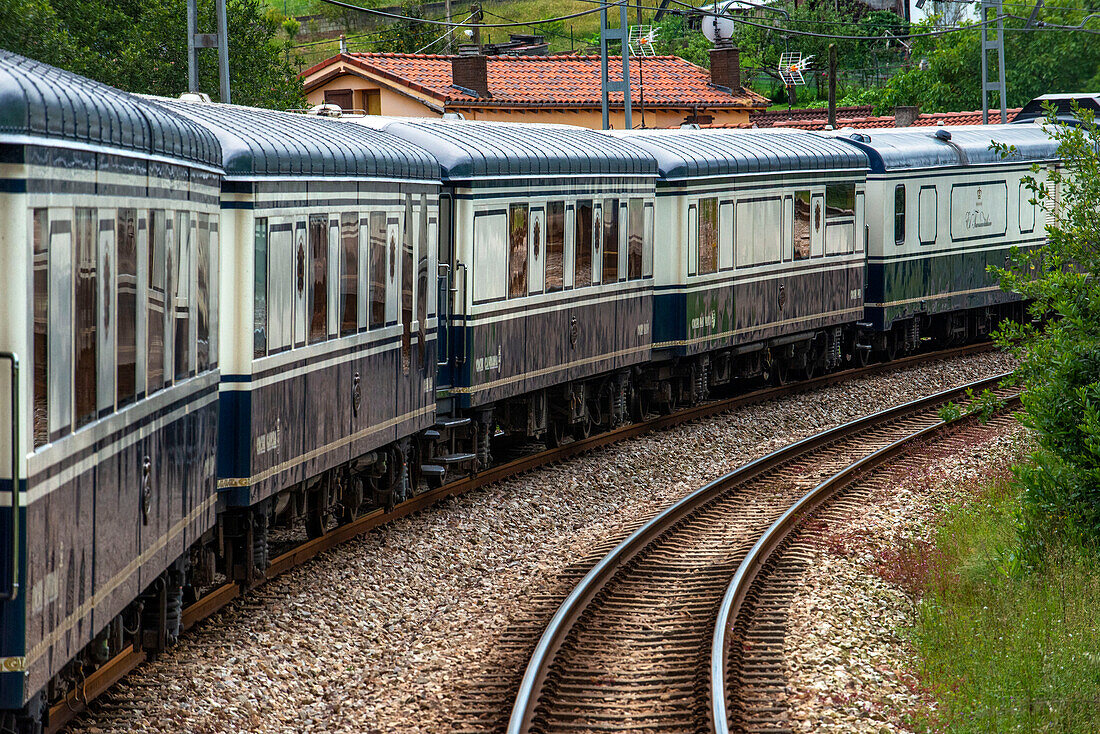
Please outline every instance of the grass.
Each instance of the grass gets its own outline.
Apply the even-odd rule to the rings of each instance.
[[[978,502],[950,510],[933,546],[915,637],[923,680],[938,703],[937,712],[923,716],[922,728],[956,734],[1015,732],[1100,732],[1100,578],[1096,561],[1077,549],[1064,547],[1052,552],[1039,571],[1021,572],[1013,550],[1018,542],[1015,520],[1020,501],[1008,476],[990,483]]]

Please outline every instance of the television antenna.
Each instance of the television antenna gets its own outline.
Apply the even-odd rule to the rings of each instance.
[[[782,52],[778,66],[778,72],[781,79],[787,87],[801,86],[806,84],[803,72],[808,66],[813,57],[812,55],[803,58],[801,51]]]
[[[631,56],[645,56],[652,57],[656,55],[654,47],[658,28],[650,25],[630,26],[628,37],[628,44]]]

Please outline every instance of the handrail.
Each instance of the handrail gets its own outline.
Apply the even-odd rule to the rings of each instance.
[[[830,492],[866,468],[880,463],[904,450],[907,446],[943,429],[949,422],[941,420],[891,443],[847,466],[821,482],[807,492],[770,525],[745,556],[727,588],[719,608],[712,637],[710,671],[711,729],[714,734],[729,734],[725,676],[729,646],[729,636],[736,621],[748,588],[773,551],[802,520],[829,496]],[[976,388],[986,380],[970,385]],[[1019,400],[1018,393],[1009,400]]]
[[[20,435],[20,426],[21,416],[19,406],[19,356],[12,352],[0,352],[0,359],[10,360],[11,366],[11,479],[12,483],[11,518],[11,529],[12,533],[10,578],[8,588],[0,593],[0,601],[12,601],[18,596],[19,583],[20,517],[20,504],[21,496],[19,475]]]
[[[636,530],[595,565],[577,585],[561,605],[548,625],[531,656],[514,703],[507,729],[508,734],[525,734],[530,727],[551,658],[563,644],[574,622],[578,619],[589,602],[611,579],[617,570],[625,565],[673,524],[723,492],[730,483],[748,480],[805,451],[829,443],[840,436],[912,411],[922,409],[963,393],[968,389],[978,389],[999,382],[1012,373],[1005,373],[947,390],[871,414],[803,439],[750,462],[707,484],[668,507]]]

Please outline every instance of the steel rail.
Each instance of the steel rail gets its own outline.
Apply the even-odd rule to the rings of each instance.
[[[995,347],[991,342],[985,342],[915,355],[826,374],[808,380],[762,389],[684,409],[530,455],[492,467],[473,476],[459,479],[414,497],[398,505],[390,512],[376,509],[347,524],[338,526],[320,537],[306,542],[272,559],[265,574],[266,580],[270,580],[336,546],[385,524],[431,506],[449,497],[460,495],[484,486],[621,441],[762,402],[923,363],[992,351]],[[227,582],[207,593],[183,610],[183,628],[188,630],[219,611],[234,599],[246,594],[248,590],[233,582]],[[50,708],[47,732],[55,734],[96,696],[78,697],[71,692],[64,700]],[[105,683],[96,689],[107,690],[138,665],[128,648],[92,674]],[[124,659],[133,665],[115,665]]]
[[[972,389],[979,390],[996,384],[1012,373],[1005,373],[950,389],[871,414],[808,437],[754,460],[731,472],[712,481],[673,504],[652,518],[625,539],[595,565],[577,585],[561,605],[548,625],[531,656],[515,700],[507,729],[508,734],[525,734],[531,727],[545,680],[556,655],[573,627],[596,596],[622,568],[675,525],[730,489],[808,452],[860,431],[945,402]]]
[[[787,538],[819,507],[850,484],[862,472],[885,463],[908,450],[924,439],[951,427],[975,420],[976,416],[970,415],[959,420],[938,422],[909,434],[863,457],[832,475],[811,489],[775,520],[753,546],[740,564],[727,589],[720,605],[712,638],[710,670],[710,699],[711,723],[713,734],[729,734],[726,686],[726,675],[729,647],[739,613],[760,571]],[[1019,403],[1019,393],[1004,398],[1006,405]]]

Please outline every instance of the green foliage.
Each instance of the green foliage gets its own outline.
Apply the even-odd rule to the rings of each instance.
[[[1059,538],[1094,546],[1100,545],[1100,283],[1095,276],[1100,268],[1100,218],[1096,215],[1100,192],[1100,131],[1091,112],[1077,110],[1080,126],[1061,126],[1048,119],[1048,129],[1058,140],[1063,166],[1052,170],[1035,169],[1025,182],[1048,217],[1046,246],[1028,251],[1014,250],[1007,270],[998,270],[1003,288],[1029,299],[1035,323],[1004,324],[997,335],[998,341],[1021,358],[1016,374],[1022,388],[1023,422],[1037,433],[1038,448],[1031,465],[1020,469],[1017,477],[1024,490],[1024,530],[1037,559],[1041,560],[1043,547]],[[1000,145],[1002,156],[1011,157],[1015,151]]]
[[[963,417],[964,413],[962,407],[951,400],[938,409],[938,416],[943,422],[948,423],[958,420]]]
[[[917,105],[925,112],[972,110],[981,108],[980,29],[972,23],[965,30],[938,37],[913,38],[912,66],[898,73],[871,96],[880,114],[889,112],[897,105]],[[1006,30],[1004,34],[1006,69],[1007,106],[1016,107],[1039,95],[1095,89],[1100,78],[1100,45],[1093,34],[1058,30],[1023,32]],[[1074,25],[1080,23],[1083,14],[1075,0],[1051,0],[1043,6],[1040,18],[1047,23]],[[937,30],[935,18],[912,26],[914,34]],[[1006,29],[1019,29],[1025,25],[1026,19],[1008,17],[1005,22]],[[921,59],[927,60],[927,68],[921,68]]]
[[[187,89],[186,0],[10,0],[0,4],[0,46],[129,91],[175,97]],[[302,106],[301,84],[290,64],[288,43],[276,38],[284,19],[261,0],[227,0],[231,87],[234,103],[280,108]],[[200,88],[216,99],[218,88],[217,53],[213,50],[199,51]],[[198,0],[200,28],[215,29],[214,0]]]
[[[412,53],[419,51],[430,44],[449,29],[444,27],[410,20],[392,20],[387,22],[373,39],[366,50],[379,52]],[[405,0],[401,5],[400,14],[410,18],[425,18],[420,2]],[[460,38],[455,42],[463,42],[464,38]]]
[[[959,734],[1018,731],[1094,732],[1100,729],[1100,668],[1096,651],[1100,646],[1100,577],[1093,557],[1070,545],[1049,549],[1042,570],[1025,574],[1017,558],[1021,541],[1016,531],[1019,498],[1014,484],[1006,479],[992,482],[976,501],[952,509],[937,534],[931,556],[933,562],[919,606],[914,638],[922,682],[938,702],[935,709],[922,715],[915,728]]]
[[[938,411],[938,415],[942,421],[949,423],[967,416],[977,416],[982,423],[987,423],[997,413],[1005,407],[1005,403],[991,390],[987,388],[975,396],[973,389],[966,389],[967,405],[963,406],[950,401],[943,405]]]

